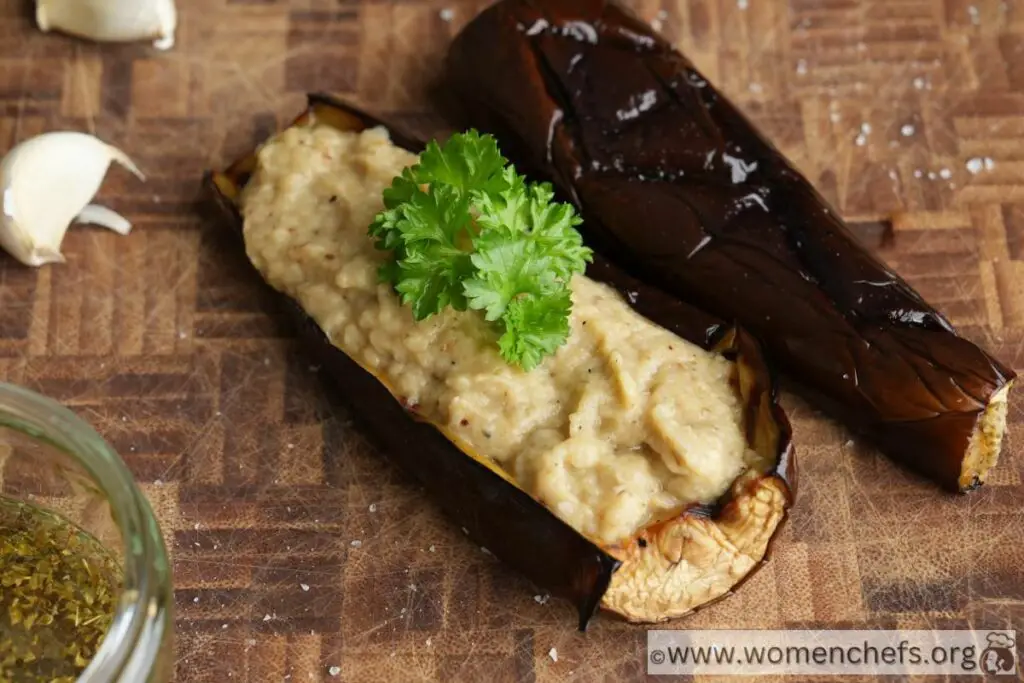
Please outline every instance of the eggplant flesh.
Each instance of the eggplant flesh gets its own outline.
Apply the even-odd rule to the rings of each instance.
[[[579,627],[583,630],[599,605],[633,621],[659,621],[684,614],[729,593],[761,565],[792,501],[795,471],[789,423],[776,400],[774,383],[756,343],[747,333],[695,308],[652,290],[599,257],[587,274],[627,294],[637,310],[648,317],[655,309],[666,322],[661,325],[703,348],[720,352],[736,363],[735,382],[743,402],[747,445],[775,465],[764,473],[748,472],[737,479],[719,502],[711,506],[692,506],[673,518],[648,525],[626,544],[603,548],[582,535],[525,492],[494,462],[459,447],[445,436],[444,429],[428,422],[400,401],[380,379],[331,343],[317,324],[291,297],[278,293],[305,346],[363,428],[390,459],[414,476],[473,540],[553,594],[570,599],[579,612]],[[233,237],[241,238],[242,222],[238,201],[257,164],[253,154],[221,172],[207,174],[206,184]],[[325,125],[354,132],[384,124],[375,118],[323,95],[312,95],[307,110],[292,126]],[[417,153],[423,143],[391,126],[386,126],[394,143]],[[661,588],[652,590],[651,581],[661,581]]]
[[[495,135],[504,153],[525,170],[550,181],[581,210],[585,241],[644,283],[746,327],[762,341],[771,360],[802,384],[814,401],[874,441],[889,456],[953,490],[967,491],[979,484],[997,460],[1005,424],[1007,393],[1015,374],[955,331],[951,324],[902,279],[861,246],[840,217],[811,185],[681,53],[625,8],[604,0],[501,0],[466,26],[450,48],[445,72],[446,98],[462,122]]]

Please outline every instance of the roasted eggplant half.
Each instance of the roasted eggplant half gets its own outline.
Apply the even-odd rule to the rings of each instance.
[[[496,135],[504,152],[526,172],[548,179],[580,209],[586,242],[646,284],[746,327],[764,344],[769,359],[802,384],[813,401],[874,441],[886,454],[953,490],[966,491],[978,485],[997,460],[1006,420],[1007,393],[1015,374],[965,338],[901,278],[866,250],[816,190],[681,53],[628,10],[606,0],[501,0],[465,27],[448,52],[444,93],[461,123]]]
[[[729,593],[762,563],[791,503],[794,472],[789,424],[776,401],[774,384],[755,340],[742,330],[643,285],[600,258],[574,280],[573,332],[566,347],[530,372],[502,364],[493,349],[482,347],[470,313],[453,313],[415,322],[389,285],[377,281],[377,254],[366,231],[384,188],[424,147],[415,138],[326,96],[311,96],[307,111],[253,155],[206,177],[225,227],[242,240],[251,263],[280,296],[322,373],[385,453],[415,477],[469,536],[539,585],[575,603],[583,629],[599,605],[632,621],[654,622],[680,616]],[[642,351],[650,346],[669,354],[665,363]],[[595,377],[607,375],[603,395]],[[596,421],[605,423],[606,432],[593,432]],[[624,329],[629,343],[616,345]],[[651,443],[633,444],[644,433]],[[662,319],[660,328],[643,316]],[[708,396],[727,396],[716,405]],[[611,446],[634,445],[629,452]]]

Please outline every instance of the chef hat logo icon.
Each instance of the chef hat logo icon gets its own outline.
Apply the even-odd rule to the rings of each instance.
[[[999,674],[1012,673],[1015,668],[1015,633],[989,632],[986,637],[988,645],[982,652],[980,662],[982,670],[987,674]]]

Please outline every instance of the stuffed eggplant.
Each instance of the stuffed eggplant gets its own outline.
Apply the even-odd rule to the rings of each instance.
[[[475,313],[451,311],[417,322],[390,286],[377,278],[381,254],[366,233],[388,184],[415,160],[422,144],[364,114],[323,96],[312,96],[307,112],[253,155],[208,178],[208,185],[257,270],[282,296],[308,348],[355,415],[389,456],[416,477],[471,537],[538,584],[576,604],[583,629],[598,605],[635,621],[659,621],[679,616],[728,593],[761,564],[791,502],[793,469],[789,427],[756,343],[745,332],[646,287],[598,258],[585,276],[573,277],[571,331],[564,346],[529,372],[508,365],[486,341],[488,334]],[[659,328],[629,306],[633,298],[644,313],[670,321]]]
[[[947,320],[899,277],[861,246],[838,215],[794,168],[694,66],[646,24],[615,3],[604,0],[503,0],[477,17],[457,36],[447,59],[446,83],[464,123],[494,134],[509,157],[527,171],[548,179],[581,210],[586,242],[647,284],[745,326],[764,343],[768,356],[805,387],[814,401],[875,441],[888,455],[956,491],[976,487],[997,460],[1006,419],[1007,394],[1014,373],[957,333]]]

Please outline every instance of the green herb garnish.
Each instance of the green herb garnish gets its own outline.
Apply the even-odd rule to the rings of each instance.
[[[391,251],[391,259],[381,267],[381,279],[392,284],[418,321],[448,308],[479,310],[494,325],[502,358],[529,371],[567,341],[571,306],[569,283],[574,274],[582,273],[591,256],[576,228],[582,221],[570,205],[554,201],[550,184],[527,183],[500,153],[493,137],[472,131],[452,136],[443,146],[431,141],[417,163],[404,171],[383,194],[385,207],[369,229],[379,249]]]

